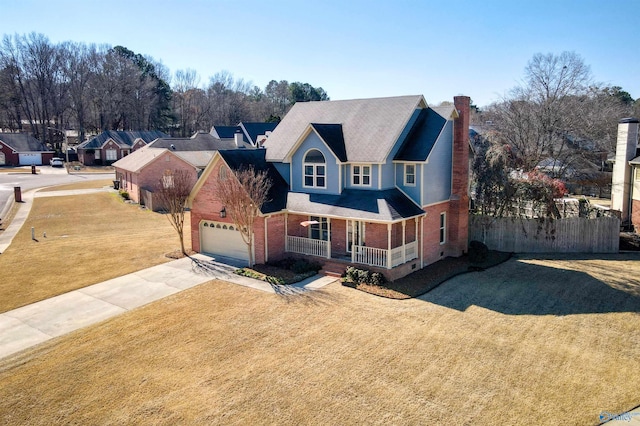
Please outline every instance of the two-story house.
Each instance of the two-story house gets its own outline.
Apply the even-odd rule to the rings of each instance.
[[[224,256],[246,258],[238,231],[230,229],[230,219],[223,214],[225,209],[215,198],[215,180],[248,163],[260,163],[262,168],[278,175],[272,193],[278,201],[265,206],[254,227],[253,259],[258,263],[293,255],[312,256],[315,260],[332,265],[331,269],[343,269],[350,264],[360,265],[383,272],[390,279],[396,279],[447,256],[461,256],[467,249],[468,209],[469,97],[455,97],[455,107],[429,108],[423,95],[385,98],[296,103],[259,150],[244,161],[235,157],[247,154],[237,151],[230,160],[228,152],[222,151],[213,157],[191,194],[193,250]]]

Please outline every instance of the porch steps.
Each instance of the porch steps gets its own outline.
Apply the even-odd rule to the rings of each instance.
[[[341,277],[345,271],[348,265],[344,262],[327,260],[323,260],[323,268],[318,273],[328,276],[337,277]]]

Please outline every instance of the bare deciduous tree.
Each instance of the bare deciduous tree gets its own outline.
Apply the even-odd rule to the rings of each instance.
[[[163,209],[166,213],[167,218],[177,232],[180,242],[181,251],[183,255],[187,255],[184,245],[184,234],[185,210],[188,197],[195,183],[195,174],[181,169],[179,170],[166,170],[164,174],[157,184],[154,193],[157,202],[160,203]]]
[[[221,177],[217,182],[216,189],[216,196],[223,205],[227,213],[239,230],[248,250],[249,266],[253,266],[254,260],[252,255],[253,233],[253,226],[262,206],[268,201],[268,193],[272,183],[266,171],[258,171],[251,165]]]

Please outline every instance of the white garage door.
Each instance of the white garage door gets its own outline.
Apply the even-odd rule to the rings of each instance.
[[[42,155],[39,153],[19,153],[19,161],[20,165],[42,165]]]
[[[248,257],[247,246],[244,242],[240,233],[233,224],[208,221],[201,221],[200,226],[200,234],[201,252],[209,254],[223,256],[247,261]]]

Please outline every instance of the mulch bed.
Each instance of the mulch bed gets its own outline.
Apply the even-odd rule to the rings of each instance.
[[[495,251],[489,251],[486,259],[482,262],[477,263],[471,262],[467,255],[457,258],[449,257],[444,259],[406,276],[393,282],[388,282],[383,286],[377,286],[368,284],[348,282],[343,282],[343,285],[363,291],[378,296],[394,299],[408,299],[420,296],[432,290],[449,279],[464,273],[477,271],[481,271],[504,262],[511,257],[511,253],[507,253]]]

